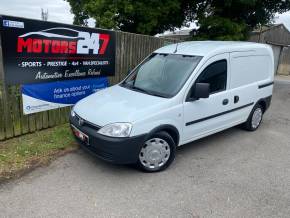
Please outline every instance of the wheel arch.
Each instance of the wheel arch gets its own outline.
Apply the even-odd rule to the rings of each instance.
[[[178,130],[175,126],[168,124],[162,124],[164,125],[160,125],[151,130],[148,134],[147,139],[148,139],[153,135],[158,132],[163,131],[167,132],[172,138],[174,141],[176,145],[177,146],[178,146],[180,138],[180,135]]]
[[[263,114],[266,110],[266,103],[264,99],[262,99],[258,101],[257,104],[261,105],[263,110]]]
[[[269,97],[262,98],[257,101],[256,105],[258,104],[262,106],[263,110],[263,113],[269,108],[271,101],[272,96],[267,96]]]

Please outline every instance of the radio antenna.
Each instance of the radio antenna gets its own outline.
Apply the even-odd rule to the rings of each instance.
[[[172,53],[176,53],[177,51],[178,46],[178,42],[177,41],[175,51]]]

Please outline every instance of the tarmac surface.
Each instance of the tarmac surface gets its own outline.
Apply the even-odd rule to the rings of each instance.
[[[143,217],[276,217],[290,217],[290,82],[278,79],[275,83],[272,105],[265,115],[263,122],[257,132],[248,132],[236,127],[183,146],[177,152],[177,156],[172,166],[163,172],[150,174],[140,172],[129,166],[117,166],[106,163],[81,150],[67,155],[58,159],[47,167],[39,168],[17,180],[0,185],[0,217]]]

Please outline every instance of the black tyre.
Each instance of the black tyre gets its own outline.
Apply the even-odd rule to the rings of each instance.
[[[250,114],[247,120],[242,126],[245,130],[252,131],[253,131],[257,130],[260,125],[262,121],[264,111],[263,107],[259,104],[256,104]]]
[[[165,131],[161,131],[161,132],[156,133],[149,138],[149,139],[145,141],[144,145],[141,148],[139,153],[138,160],[137,164],[140,169],[146,172],[158,172],[163,170],[167,168],[173,161],[175,159],[176,145],[174,141],[170,135],[166,132]]]

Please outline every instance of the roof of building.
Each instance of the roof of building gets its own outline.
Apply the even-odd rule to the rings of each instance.
[[[185,30],[181,30],[167,33],[161,36],[166,37],[167,37],[179,35],[190,35],[190,32],[194,29],[183,29]]]
[[[290,44],[290,31],[282,24],[277,24],[279,25],[274,25],[269,28],[259,31],[261,32],[256,31],[252,32],[251,36],[250,37],[250,41],[258,41],[261,43],[265,43],[274,45],[285,46],[289,46]]]
[[[278,28],[284,28],[286,32],[287,30],[289,33],[289,29],[282,23],[278,23],[280,24],[275,24],[265,25],[261,27],[257,28],[252,31],[252,33],[259,33],[268,31]]]
[[[229,52],[234,50],[238,51],[245,50],[251,50],[260,48],[267,48],[268,50],[268,46],[263,44],[256,43],[250,42],[245,42],[225,41],[192,41],[188,42],[183,42],[181,43],[168,45],[158,49],[154,52],[159,53],[173,53],[187,55],[191,55],[204,56],[210,54],[208,53],[221,52]],[[175,53],[176,48],[177,46],[177,50]]]

